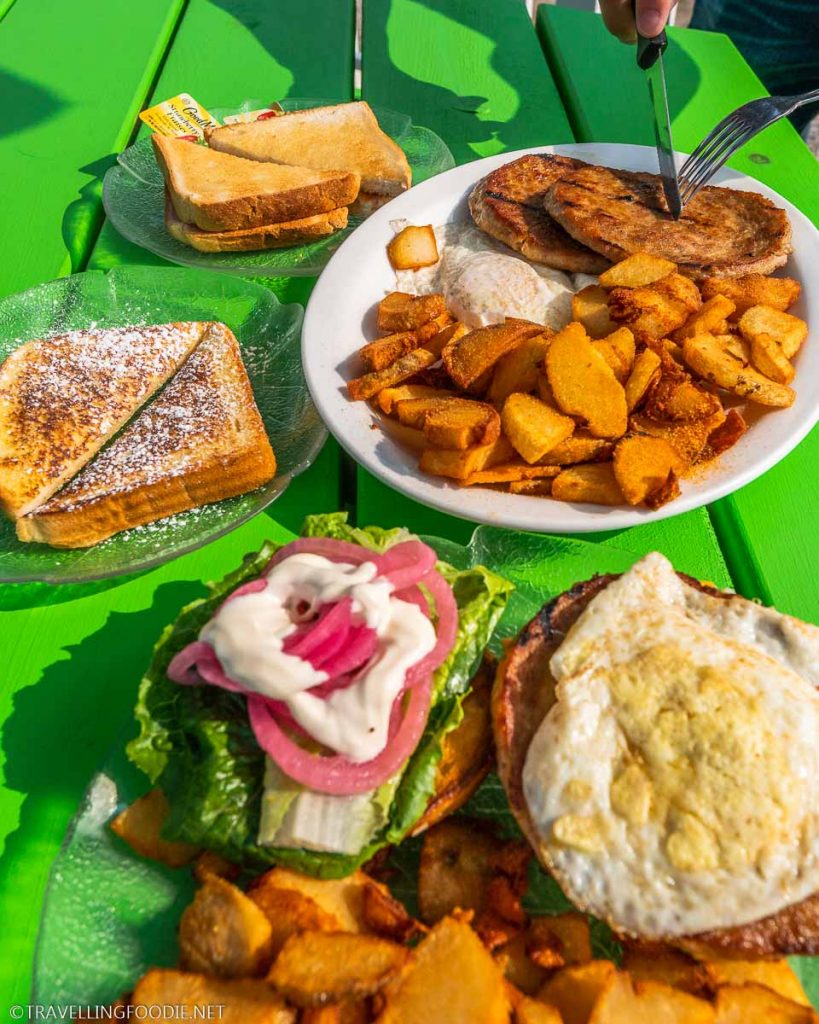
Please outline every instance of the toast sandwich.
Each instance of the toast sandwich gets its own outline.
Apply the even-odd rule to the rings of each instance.
[[[176,371],[201,340],[204,328],[201,323],[174,323],[156,326],[82,330],[27,342],[12,352],[0,367],[0,505],[11,518],[22,516],[41,505],[70,480]]]
[[[205,231],[234,231],[308,218],[347,206],[358,196],[360,180],[358,174],[347,171],[321,170],[249,160],[187,141],[155,134],[152,138],[156,158],[164,177],[175,212],[180,221],[191,224]]]
[[[265,120],[221,126],[206,132],[206,139],[212,149],[254,160],[287,165],[298,165],[324,171],[343,168],[360,176],[362,193],[394,196],[407,189],[411,183],[411,171],[404,152],[379,126],[375,116],[366,102],[351,103],[296,111]]]
[[[89,546],[123,530],[254,489],[268,482],[275,475],[276,461],[257,408],[236,339],[223,323],[207,323],[203,340],[171,382],[151,404],[58,494],[16,523],[19,540],[44,542],[56,547],[73,548]]]
[[[233,252],[267,250],[313,242],[330,235],[347,226],[348,210],[343,207],[313,216],[296,220],[231,231],[207,231],[182,221],[177,217],[171,199],[166,198],[165,223],[168,233],[179,241],[201,252]]]

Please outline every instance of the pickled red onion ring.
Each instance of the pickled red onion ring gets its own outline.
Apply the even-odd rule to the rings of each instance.
[[[352,615],[352,598],[344,598],[343,600],[326,605],[320,609],[317,618],[310,622],[302,624],[296,631],[285,638],[282,649],[287,653],[310,661],[317,667],[311,656],[317,650],[330,641],[339,645],[344,642],[344,638],[353,626]],[[341,636],[340,644],[336,639]],[[336,645],[331,653],[338,649]]]
[[[427,545],[417,540],[410,540],[393,546],[384,553],[373,557],[378,576],[388,580],[396,591],[418,583],[431,571],[435,568],[437,557],[434,551]]]
[[[177,653],[171,660],[166,671],[167,676],[173,681],[183,685],[196,685],[201,683],[201,676],[198,672],[198,664],[203,661],[217,658],[210,644],[198,640],[189,644]]]
[[[292,555],[303,553],[319,555],[337,562],[344,562],[357,565],[370,561],[375,561],[376,556],[374,552],[355,544],[330,538],[313,537],[309,538],[299,538],[279,549],[273,556],[262,571],[263,576],[267,574],[273,567]]]
[[[437,571],[433,570],[420,582],[430,593],[435,603],[437,641],[435,647],[407,671],[407,682],[410,686],[416,680],[432,673],[443,663],[453,646],[457,635],[458,623],[458,610],[451,588]]]

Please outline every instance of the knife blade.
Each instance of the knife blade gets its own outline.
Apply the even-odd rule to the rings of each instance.
[[[657,37],[649,38],[638,35],[637,54],[637,65],[645,71],[654,118],[654,133],[660,173],[668,208],[674,219],[679,219],[682,212],[682,203],[675,160],[667,90],[664,69],[663,55],[668,43],[664,30]]]

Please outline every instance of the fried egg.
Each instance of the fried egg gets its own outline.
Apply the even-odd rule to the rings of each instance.
[[[573,902],[624,932],[649,937],[684,935],[746,924],[819,892],[819,629],[741,598],[721,599],[684,584],[663,555],[648,556],[591,600],[551,660],[557,699],[530,744],[523,773],[524,797],[538,837],[539,852]]]
[[[396,272],[396,288],[414,294],[443,293],[447,307],[454,316],[471,328],[503,322],[506,317],[519,317],[559,330],[571,320],[571,299],[576,289],[570,277],[562,272],[527,261],[469,224],[454,222],[434,228],[440,259],[433,267]],[[405,222],[395,221],[392,226],[398,231],[405,226]]]

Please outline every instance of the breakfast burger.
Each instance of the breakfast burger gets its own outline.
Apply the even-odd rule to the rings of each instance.
[[[677,573],[663,556],[653,552],[620,577],[602,576],[577,585],[545,606],[510,645],[498,669],[492,703],[499,772],[515,816],[539,858],[575,906],[607,922],[619,936],[671,942],[692,952],[709,948],[744,957],[819,953],[819,628]]]

